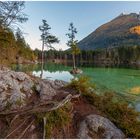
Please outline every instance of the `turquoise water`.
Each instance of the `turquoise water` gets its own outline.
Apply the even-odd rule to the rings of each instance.
[[[131,103],[137,107],[138,105],[138,110],[140,110],[140,70],[129,69],[113,68],[91,68],[83,67],[79,69],[81,69],[83,70],[83,74],[89,76],[94,83],[95,83],[97,90],[102,91],[114,91],[119,95],[125,100]],[[58,64],[45,64],[44,67],[43,74],[43,78],[46,79],[50,79],[55,80],[55,79],[67,81],[69,82],[74,76],[69,73],[69,72],[71,69],[71,67]],[[14,70],[27,72],[34,75],[39,77],[41,73],[41,66],[38,64],[34,65],[23,65],[13,66],[13,68]]]

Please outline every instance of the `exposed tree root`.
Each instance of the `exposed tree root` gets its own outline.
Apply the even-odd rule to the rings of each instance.
[[[52,111],[57,109],[63,106],[72,99],[75,98],[79,98],[80,94],[72,95],[70,94],[66,96],[62,101],[58,102],[54,102],[53,100],[52,104],[53,102],[53,106],[51,107],[47,107],[45,105],[51,104],[51,100],[49,103],[42,103],[31,108],[31,107],[24,109],[23,109],[19,111],[4,112],[2,112],[1,111],[0,116],[13,115],[11,114],[15,115],[19,114],[17,115],[26,115],[24,114],[28,115],[26,114],[40,113]],[[41,107],[41,106],[45,106],[45,107]]]
[[[30,128],[34,121],[34,118],[31,122],[25,129],[18,138],[19,139],[21,139],[25,134],[29,128]]]
[[[29,118],[29,117],[25,119],[21,125],[20,125],[15,129],[6,136],[5,139],[7,138],[15,132],[25,124],[25,123]]]
[[[19,116],[20,115],[16,115],[16,117],[15,115],[10,124],[11,127],[13,123]]]
[[[43,117],[44,126],[43,135],[43,139],[47,138],[46,137],[46,128],[45,130],[46,124],[46,117]]]
[[[21,110],[12,111],[8,112],[2,112],[0,113],[0,117],[7,117],[12,115],[13,117],[13,118],[9,124],[9,128],[11,128],[11,127],[18,117],[20,117],[20,115],[26,115],[26,118],[20,125],[16,127],[13,131],[8,134],[7,135],[5,138],[6,139],[10,137],[12,137],[12,134],[13,136],[16,132],[20,133],[18,131],[24,126],[27,121],[31,116],[33,114],[40,113],[44,113],[52,111],[62,107],[63,106],[67,103],[71,101],[74,98],[79,98],[80,96],[80,94],[73,95],[69,94],[65,97],[65,98],[58,102],[59,101],[55,102],[57,101],[52,101],[41,103],[32,107],[31,106],[27,108],[25,108]],[[27,131],[31,126],[34,121],[34,118],[29,125],[24,129],[18,138],[18,139],[23,138],[23,137]],[[46,129],[45,131],[46,121],[47,121],[46,118],[43,118],[44,126],[43,139],[45,139],[46,135]],[[28,115],[30,116],[27,117],[27,115]],[[73,111],[73,108],[72,109]]]

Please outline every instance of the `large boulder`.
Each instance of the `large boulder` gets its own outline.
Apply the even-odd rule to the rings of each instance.
[[[90,114],[92,115],[89,115],[81,122],[79,130],[77,137],[83,139],[88,139],[86,138],[91,139],[100,138],[104,139],[102,138],[110,139],[114,138],[115,139],[121,139],[125,138],[125,136],[122,131],[115,126],[111,121],[106,118],[103,117],[99,115]]]

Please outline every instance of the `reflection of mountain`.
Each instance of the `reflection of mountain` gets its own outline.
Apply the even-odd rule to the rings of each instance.
[[[16,71],[30,72],[34,71],[37,72],[41,71],[41,64],[36,64],[26,65],[28,64],[24,65],[25,64],[21,65],[12,65],[12,69]],[[52,63],[45,63],[44,66],[44,70],[47,71],[51,72],[55,72],[60,71],[58,72],[68,71],[72,68],[70,67],[58,64]]]

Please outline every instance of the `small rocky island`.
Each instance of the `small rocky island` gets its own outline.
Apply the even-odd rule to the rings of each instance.
[[[36,77],[30,76],[22,72],[16,72],[2,66],[0,69],[0,138],[14,138],[18,139],[23,138],[37,139],[44,138],[97,138],[125,138],[125,134],[119,129],[99,110],[82,97],[80,92],[77,92],[74,88],[70,88],[66,82],[62,81],[55,80],[55,81],[50,80],[46,80],[40,79]]]

